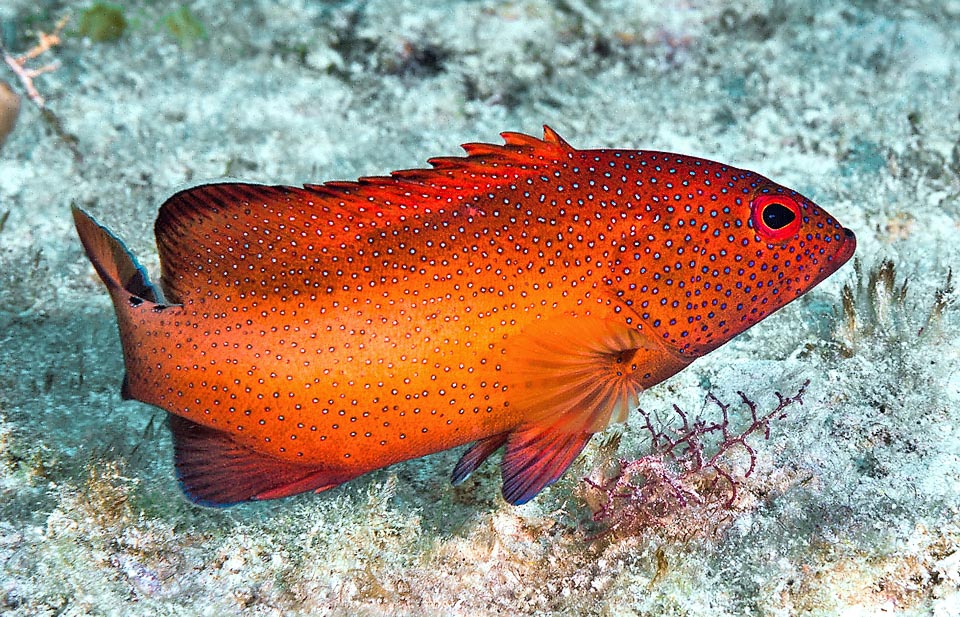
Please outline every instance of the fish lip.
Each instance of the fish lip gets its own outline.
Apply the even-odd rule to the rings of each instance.
[[[842,228],[844,236],[839,249],[835,256],[838,268],[848,261],[855,253],[857,242],[856,236],[852,230],[846,227]]]

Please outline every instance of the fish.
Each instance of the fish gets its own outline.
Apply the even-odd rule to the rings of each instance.
[[[215,507],[328,490],[376,469],[468,444],[451,476],[459,484],[501,448],[502,497],[510,504],[524,504],[561,477],[596,432],[626,419],[642,392],[675,374],[816,286],[848,261],[856,249],[856,235],[811,199],[753,172],[691,156],[655,151],[575,148],[546,125],[542,137],[502,132],[503,144],[467,143],[464,155],[429,159],[430,168],[402,170],[384,176],[291,187],[235,182],[208,183],[179,191],[162,204],[154,227],[162,272],[158,286],[116,235],[74,206],[75,229],[115,308],[125,368],[120,395],[168,411],[178,483],[191,503]]]

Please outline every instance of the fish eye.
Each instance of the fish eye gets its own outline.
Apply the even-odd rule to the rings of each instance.
[[[764,240],[771,241],[781,241],[795,234],[799,228],[800,220],[800,206],[798,202],[786,195],[762,194],[754,198],[751,204],[753,227]]]
[[[780,229],[786,226],[796,218],[794,212],[782,204],[777,202],[766,204],[762,211],[762,221],[770,228],[776,230]]]

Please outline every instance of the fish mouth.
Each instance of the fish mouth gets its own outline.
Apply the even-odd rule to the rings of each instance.
[[[842,267],[854,254],[856,249],[857,243],[856,237],[853,230],[843,227],[841,237],[837,243],[836,251],[821,268],[821,272],[814,285],[818,284]]]
[[[856,249],[857,243],[856,237],[853,231],[848,228],[843,228],[843,238],[839,249],[835,256],[835,260],[838,268],[848,261],[854,254]]]

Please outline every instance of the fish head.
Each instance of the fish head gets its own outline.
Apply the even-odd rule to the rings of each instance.
[[[641,231],[631,275],[619,277],[618,293],[639,319],[638,329],[651,333],[677,355],[692,359],[710,352],[816,286],[850,259],[856,248],[856,236],[813,200],[754,173],[725,167],[711,168],[699,191],[660,204],[659,215]],[[695,171],[699,176],[708,162],[697,161]]]
[[[748,226],[753,232],[750,244],[760,262],[772,272],[782,270],[774,280],[768,282],[779,297],[773,303],[773,311],[802,295],[831,275],[852,257],[856,248],[856,236],[852,230],[843,226],[823,208],[807,197],[764,178],[751,197]]]

